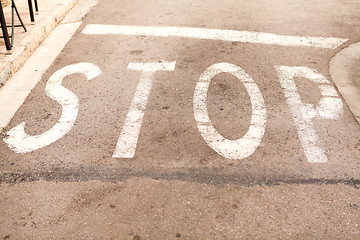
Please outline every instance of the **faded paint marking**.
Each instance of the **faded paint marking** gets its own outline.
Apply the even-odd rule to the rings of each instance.
[[[81,22],[77,23],[61,24],[55,28],[53,32],[48,36],[40,46],[26,62],[22,68],[0,89],[0,131],[7,126],[16,112],[23,103],[31,91],[40,80],[41,80],[42,76],[50,66],[76,31],[81,24]]]
[[[200,77],[195,90],[193,103],[194,107],[194,114],[198,129],[207,144],[219,154],[227,158],[234,159],[242,159],[250,156],[256,150],[260,143],[265,131],[266,118],[266,109],[263,97],[258,87],[251,77],[243,70],[238,66],[228,63],[218,63],[208,67]],[[231,140],[225,139],[222,135],[217,132],[210,119],[208,113],[206,100],[208,91],[212,78],[220,73],[229,73],[235,76],[243,83],[249,95],[252,106],[252,115],[249,129],[245,135],[241,138],[236,140]]]
[[[324,150],[316,145],[318,144],[319,138],[312,124],[312,119],[317,117],[327,119],[338,119],[342,115],[343,109],[343,105],[335,89],[325,77],[314,70],[306,67],[299,67],[277,66],[276,68],[279,76],[280,82],[292,114],[305,154],[309,162],[316,163],[321,163],[328,162],[328,159]],[[303,104],[303,103],[297,89],[294,79],[295,77],[302,78],[306,78],[314,82],[319,84],[319,88],[322,96],[316,109],[312,104]]]
[[[297,36],[281,35],[270,33],[244,31],[200,28],[182,27],[149,26],[139,26],[117,25],[88,24],[82,32],[84,34],[115,35],[145,36],[168,37],[179,37],[227,41],[248,43],[264,44],[286,46],[294,46],[301,47],[299,46],[311,47],[335,49],[348,40],[343,38],[323,37],[313,37]]]
[[[129,63],[127,69],[135,71],[142,71],[142,73],[133,99],[131,104],[130,109],[126,117],[124,125],[116,146],[115,150],[113,154],[113,158],[133,158],[135,154],[137,144],[144,115],[148,99],[151,91],[153,78],[156,71],[174,71],[176,62],[174,60],[173,62],[145,63]]]
[[[49,97],[61,104],[62,108],[62,115],[56,124],[49,130],[41,135],[31,136],[25,133],[25,121],[8,131],[7,136],[4,140],[12,150],[18,153],[27,153],[49,145],[58,140],[70,131],[76,120],[79,108],[79,100],[77,96],[66,88],[62,86],[62,80],[67,76],[76,73],[81,73],[85,75],[88,81],[100,75],[101,71],[96,65],[89,63],[79,63],[64,67],[53,74],[48,81],[46,85],[46,92]]]

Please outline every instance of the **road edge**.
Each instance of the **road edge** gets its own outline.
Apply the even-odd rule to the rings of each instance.
[[[333,80],[355,118],[360,125],[360,42],[357,42],[344,49],[338,53],[330,60],[329,67],[329,72]],[[354,75],[356,74],[356,70],[358,70],[359,77]],[[359,64],[357,69],[356,68],[356,64]]]

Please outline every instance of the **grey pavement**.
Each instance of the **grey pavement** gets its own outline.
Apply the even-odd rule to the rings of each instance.
[[[41,43],[64,18],[69,11],[80,1],[78,0],[54,0],[50,1],[42,0],[37,0],[41,10],[35,15],[36,23],[31,23],[28,17],[27,1],[17,1],[17,6],[24,22],[28,30],[26,33],[22,29],[16,28],[15,35],[15,42],[12,51],[6,51],[4,42],[0,40],[0,88],[18,71]],[[329,64],[330,72],[332,78],[356,119],[360,122],[360,42],[358,42],[346,47],[333,58]],[[83,17],[86,10],[83,5],[87,1],[81,0],[77,10],[71,14],[78,16]],[[4,8],[4,14],[8,24],[11,20],[11,8],[8,6]],[[66,20],[62,23],[66,24]]]
[[[360,129],[351,103],[356,103],[357,74],[360,2],[296,0],[282,1],[212,0],[206,1],[102,0],[83,18],[86,13],[97,1],[87,0],[79,3],[33,54],[18,72],[0,88],[0,97],[7,96],[0,110],[0,207],[0,239],[189,239],[360,239]],[[317,44],[331,41],[336,44],[321,46]]]

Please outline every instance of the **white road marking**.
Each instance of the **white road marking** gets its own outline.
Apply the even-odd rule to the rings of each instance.
[[[309,162],[314,163],[321,163],[328,162],[328,159],[324,150],[316,145],[317,145],[319,138],[314,128],[311,120],[316,117],[328,119],[338,119],[342,115],[343,109],[343,105],[335,89],[325,77],[314,70],[306,67],[299,67],[277,66],[276,68],[279,76],[280,82],[292,114],[305,154]],[[322,97],[319,102],[319,104],[316,108],[316,110],[312,104],[303,104],[303,103],[297,89],[294,79],[295,77],[302,78],[306,78],[318,84],[321,92]]]
[[[258,87],[251,77],[243,70],[238,66],[228,63],[218,63],[208,67],[200,77],[195,90],[193,103],[194,107],[194,114],[198,129],[208,145],[219,154],[227,158],[234,159],[242,159],[248,157],[256,150],[260,143],[265,131],[266,118],[266,109],[263,97]],[[237,77],[244,85],[249,95],[252,106],[252,115],[249,129],[245,135],[241,138],[236,140],[231,140],[225,139],[222,135],[217,132],[210,119],[208,113],[206,100],[207,98],[207,94],[212,78],[218,74],[223,73],[229,73]]]
[[[113,158],[133,158],[135,154],[136,148],[143,119],[148,99],[151,91],[153,78],[156,71],[174,71],[175,69],[176,62],[174,61],[172,62],[141,63],[129,63],[127,69],[135,71],[142,71],[142,73],[133,99],[131,104],[130,109],[126,117],[124,125],[116,146],[115,150],[113,154]]]
[[[0,89],[0,129],[6,127],[18,109],[23,103],[28,95],[31,91],[41,79],[42,76],[56,58],[82,23],[63,24],[57,26],[54,30],[26,62],[24,66]]]
[[[348,40],[344,38],[324,37],[313,37],[297,36],[281,35],[270,33],[243,31],[232,30],[212,29],[185,27],[150,26],[139,26],[117,25],[89,24],[83,29],[82,34],[111,35],[147,36],[166,37],[178,37],[202,39],[217,40],[237,42],[248,43],[264,44],[286,46],[294,46],[298,47],[302,46],[311,47],[335,49]]]
[[[49,130],[41,135],[31,136],[25,133],[25,122],[23,122],[6,133],[8,135],[4,140],[12,150],[18,153],[27,153],[47,146],[61,138],[71,130],[76,120],[79,108],[79,101],[77,96],[66,88],[62,86],[62,80],[67,76],[76,73],[81,73],[85,75],[88,81],[100,75],[101,71],[96,65],[89,63],[78,63],[63,68],[57,71],[51,76],[46,85],[46,92],[49,97],[61,104],[62,108],[62,115],[56,124]]]

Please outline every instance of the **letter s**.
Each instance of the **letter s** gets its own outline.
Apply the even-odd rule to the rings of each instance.
[[[102,73],[98,66],[90,63],[79,63],[67,66],[57,71],[51,76],[46,85],[46,92],[47,96],[61,104],[62,108],[62,115],[56,124],[46,132],[40,135],[32,136],[25,133],[25,122],[21,123],[7,132],[7,136],[4,140],[12,150],[18,153],[26,153],[31,152],[49,145],[61,138],[71,130],[76,120],[79,108],[79,100],[77,96],[66,88],[62,86],[62,81],[66,76],[77,73],[81,73],[85,75],[88,81],[98,76]]]

